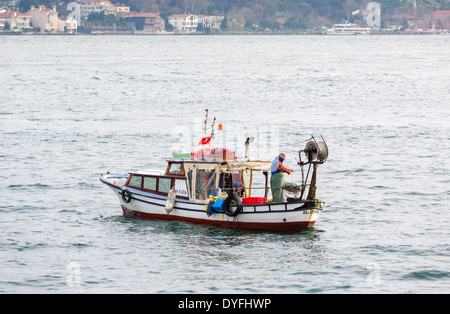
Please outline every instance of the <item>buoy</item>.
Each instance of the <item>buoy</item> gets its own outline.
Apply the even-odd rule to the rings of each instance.
[[[168,193],[168,198],[166,202],[165,209],[168,215],[173,210],[175,202],[176,194],[175,187],[172,187],[170,191]]]

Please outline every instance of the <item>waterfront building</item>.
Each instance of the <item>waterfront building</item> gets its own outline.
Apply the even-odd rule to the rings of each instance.
[[[76,33],[78,24],[76,19],[73,17],[58,17],[58,13],[54,5],[51,10],[42,5],[38,7],[31,6],[31,7],[27,14],[31,16],[31,25],[41,33]]]
[[[430,20],[429,24],[434,27],[437,28],[450,29],[450,10],[439,10],[431,13]]]
[[[218,33],[220,28],[220,25],[224,19],[224,16],[213,16],[199,15],[198,18],[198,22],[199,26],[201,25],[204,32],[207,33]]]
[[[72,34],[77,33],[78,22],[77,21],[74,17],[58,17],[58,32],[63,33],[67,33]]]
[[[423,21],[421,21],[418,17],[411,15],[407,14],[403,14],[399,13],[401,14],[396,14],[391,17],[392,21],[397,23],[397,27],[411,28],[422,27]]]
[[[31,23],[34,28],[38,28],[41,33],[54,33],[58,32],[58,13],[56,10],[56,6],[53,6],[52,9],[46,7],[42,5],[36,7],[32,5],[30,9],[27,13],[31,16]]]
[[[198,18],[196,15],[188,14],[175,14],[168,17],[168,23],[170,23],[174,28],[174,30],[183,33],[190,33],[195,32],[197,31],[198,23]]]
[[[165,31],[165,20],[161,17],[159,13],[138,13],[140,14],[135,14],[127,16],[126,18],[134,29],[136,33],[159,33]]]
[[[0,31],[4,31],[20,32],[32,29],[31,28],[31,16],[20,12],[11,10],[7,7],[0,7]]]

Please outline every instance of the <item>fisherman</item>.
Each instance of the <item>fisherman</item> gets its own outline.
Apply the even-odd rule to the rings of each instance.
[[[271,167],[271,178],[270,182],[273,199],[273,202],[278,203],[283,201],[283,195],[282,186],[284,182],[284,172],[289,174],[295,170],[286,168],[282,164],[286,157],[284,153],[280,153],[273,161]]]

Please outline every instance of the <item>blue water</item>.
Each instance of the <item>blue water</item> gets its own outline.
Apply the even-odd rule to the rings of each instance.
[[[450,36],[376,36],[337,38],[328,36],[3,36],[0,45],[0,293],[404,293],[450,293],[450,287],[450,123]],[[295,169],[294,180],[301,178],[295,157],[311,134],[326,139],[330,152],[328,161],[319,167],[317,196],[327,204],[314,228],[288,234],[228,229],[177,222],[145,221],[123,217],[117,197],[97,179],[105,171],[121,173],[135,169],[163,169],[172,147],[182,146],[189,150],[199,139],[205,107],[225,126],[221,138],[234,149],[243,151],[245,136],[255,134],[257,139],[250,147],[250,157],[270,159],[281,150],[287,155],[286,164]]]

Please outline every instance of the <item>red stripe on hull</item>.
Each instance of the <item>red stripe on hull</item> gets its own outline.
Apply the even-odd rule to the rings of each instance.
[[[218,226],[225,227],[237,228],[256,229],[264,230],[283,231],[289,231],[302,229],[306,228],[311,227],[315,224],[315,221],[309,222],[296,222],[274,223],[259,223],[232,221],[211,220],[205,219],[198,219],[194,218],[177,216],[168,214],[154,214],[141,212],[128,209],[122,205],[122,208],[124,215],[138,218],[142,219],[157,220],[164,220],[169,221],[173,220],[184,221],[192,223]]]

